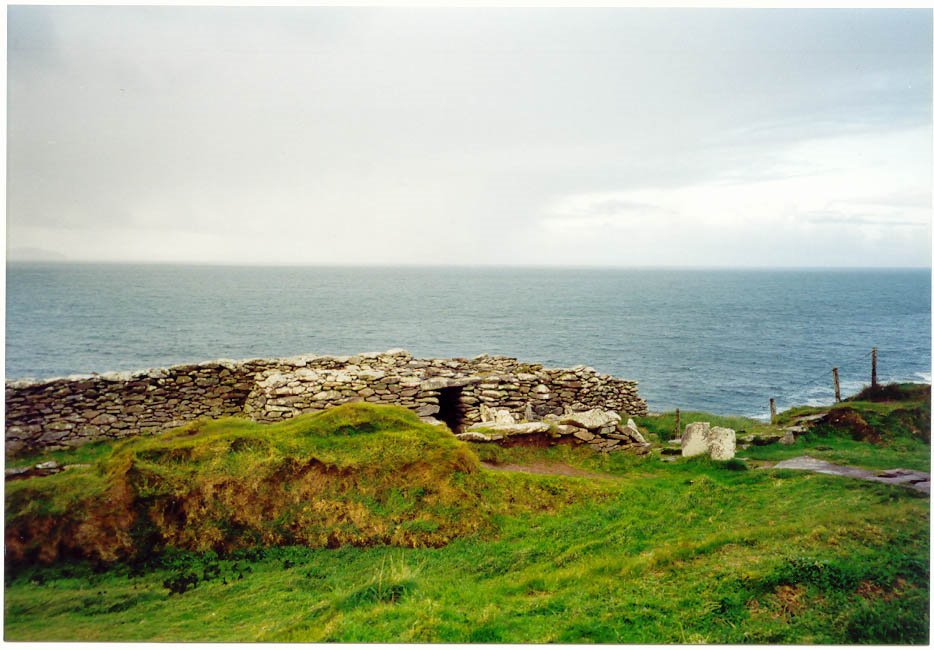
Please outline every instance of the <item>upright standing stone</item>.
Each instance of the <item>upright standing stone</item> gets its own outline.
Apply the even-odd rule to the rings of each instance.
[[[721,461],[730,460],[735,456],[736,440],[735,430],[722,427],[712,427],[709,432],[707,438],[711,459]]]
[[[681,449],[683,457],[690,457],[705,454],[708,450],[708,443],[707,439],[710,431],[710,424],[707,422],[693,422],[686,425],[681,441]]]

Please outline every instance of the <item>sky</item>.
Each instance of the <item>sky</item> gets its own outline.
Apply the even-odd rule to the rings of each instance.
[[[354,264],[773,267],[930,266],[932,230],[932,11],[914,10],[237,7],[116,7],[9,6],[8,11],[7,258],[229,264]]]

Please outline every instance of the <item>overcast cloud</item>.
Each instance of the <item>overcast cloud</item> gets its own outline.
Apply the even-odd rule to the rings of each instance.
[[[236,8],[11,6],[8,10],[8,177],[7,244],[10,257],[47,253],[75,260],[319,264],[486,264],[780,266],[929,266],[931,261],[932,17],[931,10],[774,10]]]

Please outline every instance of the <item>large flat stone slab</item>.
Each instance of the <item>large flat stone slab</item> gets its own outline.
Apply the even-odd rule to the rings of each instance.
[[[921,471],[897,468],[889,470],[872,470],[864,468],[837,465],[808,456],[801,456],[776,463],[772,468],[779,469],[789,469],[811,471],[818,473],[848,477],[877,482],[901,485],[929,495],[930,491],[930,475]]]

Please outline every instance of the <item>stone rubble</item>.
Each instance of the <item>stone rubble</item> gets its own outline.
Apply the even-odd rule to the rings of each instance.
[[[624,451],[641,455],[651,453],[651,444],[645,441],[633,420],[629,418],[626,425],[620,425],[621,417],[618,413],[597,408],[593,408],[578,412],[570,412],[558,417],[551,416],[542,421],[511,423],[503,423],[496,420],[501,414],[493,409],[482,411],[488,419],[473,425],[464,433],[456,434],[457,439],[474,442],[497,442],[508,437],[547,433],[551,437],[556,439],[565,438],[578,444],[588,444],[593,448],[601,452]]]

